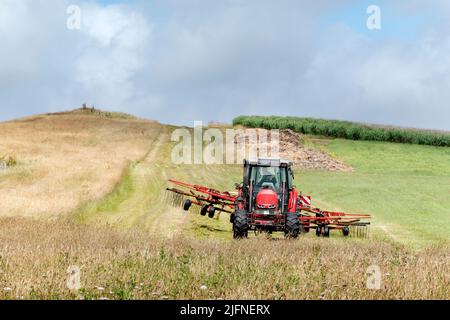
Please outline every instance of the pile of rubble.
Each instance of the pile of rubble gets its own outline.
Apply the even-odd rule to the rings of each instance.
[[[318,149],[305,147],[302,142],[302,136],[291,130],[279,130],[279,154],[280,158],[289,160],[293,162],[295,167],[299,169],[309,169],[335,171],[344,171],[348,172],[353,170],[350,166],[334,158],[329,154]],[[256,130],[256,137],[267,137],[267,139],[260,139],[257,141],[252,141],[255,139],[248,139],[248,146],[256,148],[259,157],[260,155],[260,149],[268,150],[270,157],[270,151],[276,141],[271,142],[271,133],[264,129],[245,129],[248,130]],[[237,139],[235,139],[235,143],[237,143]],[[250,137],[253,135],[247,135]]]

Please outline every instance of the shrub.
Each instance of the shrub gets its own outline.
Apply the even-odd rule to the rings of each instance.
[[[14,157],[10,156],[0,156],[0,164],[3,163],[5,163],[7,167],[12,167],[16,165],[17,165],[17,161]]]
[[[426,145],[446,147],[450,147],[450,133],[442,132],[436,132],[428,130],[405,129],[401,128],[389,128],[378,126],[368,125],[346,121],[316,119],[312,118],[290,117],[269,116],[238,116],[233,121],[233,125],[242,125],[247,127],[271,129],[290,129],[296,132],[300,133],[355,140],[380,141],[402,143]]]

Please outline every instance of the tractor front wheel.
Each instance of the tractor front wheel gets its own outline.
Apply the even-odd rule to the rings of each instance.
[[[246,238],[248,235],[248,216],[246,211],[243,211],[239,210],[234,213],[233,226],[233,238],[236,239]]]
[[[294,239],[297,238],[300,232],[301,227],[299,218],[297,213],[293,212],[289,212],[285,214],[285,237]]]

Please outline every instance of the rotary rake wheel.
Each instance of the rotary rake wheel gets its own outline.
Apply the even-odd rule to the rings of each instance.
[[[310,204],[302,202],[301,210],[303,215],[300,217],[305,229],[315,229],[315,232],[318,237],[330,237],[330,230],[340,230],[344,237],[350,236],[351,237],[367,238],[369,235],[369,228],[370,222],[367,221],[371,216],[367,214],[350,214],[342,212],[323,211],[318,208],[312,208]]]
[[[164,202],[171,206],[175,208],[183,208],[185,205],[186,200],[189,200],[184,195],[173,192],[172,192],[168,190],[164,193]],[[189,207],[190,211],[200,214],[201,207],[195,204],[191,204]]]
[[[174,180],[168,180],[177,186],[185,188],[184,189],[174,188],[167,188],[166,191],[165,202],[177,208],[181,207],[186,211],[190,211],[211,218],[219,219],[221,211],[222,212],[232,213],[235,199],[229,192],[220,192],[210,188],[189,184]]]
[[[354,226],[350,226],[349,229],[349,235],[350,237],[367,238],[369,237],[369,227],[366,225],[356,225]]]

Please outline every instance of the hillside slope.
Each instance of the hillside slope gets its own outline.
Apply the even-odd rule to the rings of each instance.
[[[396,241],[421,247],[430,244],[450,241],[450,148],[390,143],[338,140],[320,140],[321,145],[325,143],[325,148],[353,167],[354,171],[349,173],[315,172],[308,171],[300,173],[300,184],[305,192],[313,195],[318,200],[320,205],[355,212],[371,212],[374,216],[371,228],[373,232],[386,235]]]
[[[75,112],[31,117],[10,122],[0,123],[0,135],[2,139],[0,146],[0,156],[14,158],[17,164],[0,172],[0,216],[17,216],[40,217],[56,216],[70,212],[82,204],[102,197],[109,193],[121,179],[125,169],[133,162],[145,156],[155,141],[162,126],[155,122],[129,118],[125,119],[112,117],[105,117],[100,114],[92,115],[88,113]]]
[[[338,232],[329,239],[317,238],[311,233],[295,241],[272,239],[253,235],[246,241],[233,241],[228,216],[223,214],[219,219],[210,219],[172,207],[166,198],[167,178],[174,178],[229,191],[241,178],[241,165],[175,165],[169,160],[173,144],[170,140],[171,127],[145,120],[75,112],[40,116],[0,124],[0,134],[5,138],[0,145],[0,156],[14,157],[18,164],[0,172],[0,285],[0,299],[22,298],[55,299],[214,299],[218,298],[293,299],[443,299],[448,298],[450,175],[449,149],[398,144],[319,139],[307,136],[302,138],[305,144],[351,166],[351,171],[299,170],[295,172],[297,186],[307,194],[311,194],[316,205],[329,209],[373,213],[374,217],[370,239],[344,238]],[[76,265],[82,269],[82,288],[77,292],[66,289],[67,267]],[[381,290],[370,290],[366,286],[368,268],[373,265],[380,266],[383,281]]]
[[[226,216],[214,221],[193,215],[187,216],[169,205],[165,198],[166,180],[172,178],[210,186],[228,191],[242,178],[240,165],[176,165],[170,162],[172,146],[170,139],[171,128],[154,122],[122,116],[114,117],[100,113],[78,112],[38,116],[0,124],[0,135],[7,137],[0,146],[0,155],[10,155],[19,161],[17,165],[1,173],[0,188],[1,216],[51,217],[71,213],[78,222],[146,229],[162,235],[171,235],[182,228],[206,236],[230,238],[230,225]],[[450,221],[450,148],[444,148],[390,143],[319,139],[303,135],[302,141],[311,149],[327,153],[353,167],[352,171],[334,172],[319,170],[307,170],[300,166],[296,171],[296,183],[304,193],[312,195],[315,204],[330,210],[336,209],[353,212],[368,212],[374,215],[372,230],[375,236],[386,236],[401,242],[420,246],[448,240]],[[295,153],[291,143],[288,147],[290,154]]]

